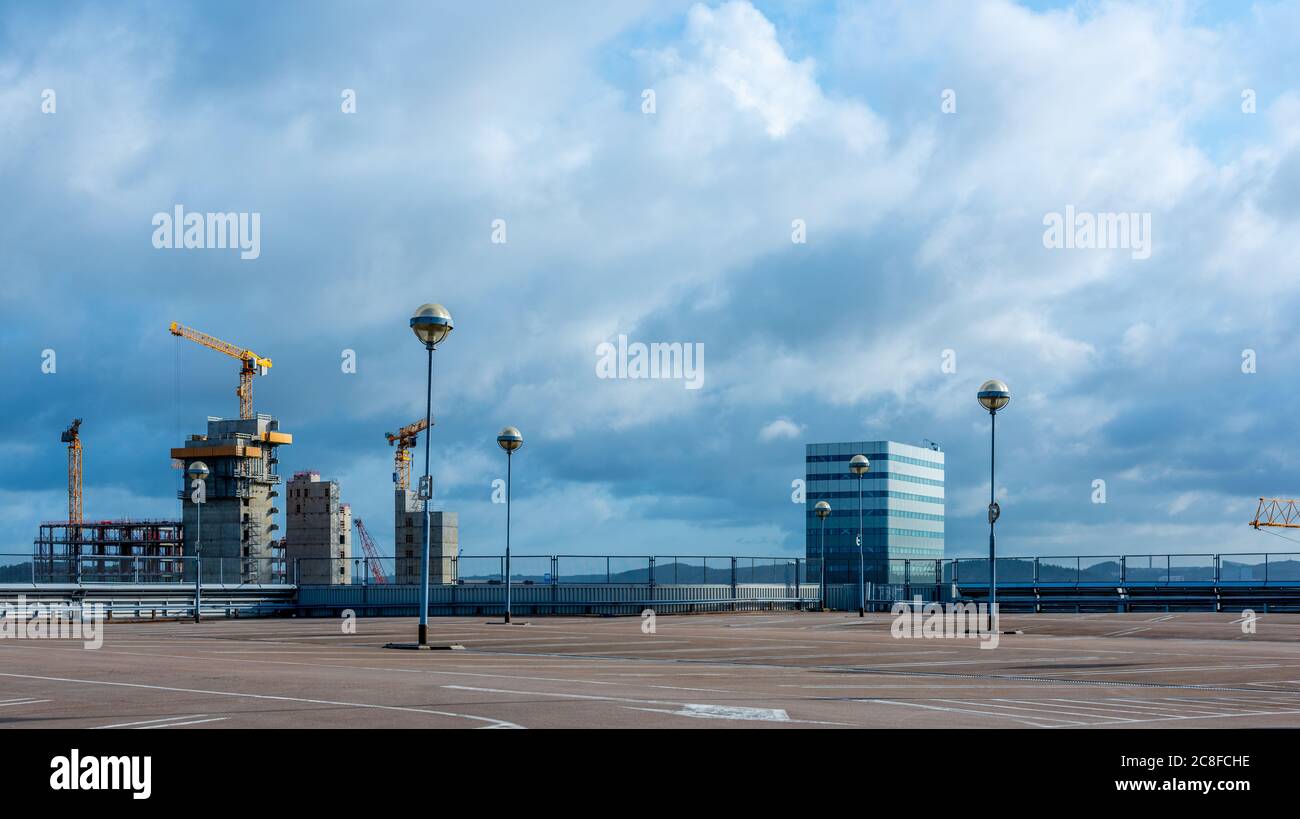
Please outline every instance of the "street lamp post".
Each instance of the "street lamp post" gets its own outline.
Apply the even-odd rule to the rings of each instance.
[[[191,500],[195,504],[196,515],[195,564],[196,565],[194,622],[200,622],[202,568],[201,559],[201,510],[206,501],[206,479],[210,472],[209,468],[201,461],[195,461],[187,468],[187,473],[191,480]]]
[[[512,589],[511,576],[510,517],[511,491],[511,468],[513,452],[521,447],[523,442],[522,436],[518,429],[511,426],[506,426],[497,437],[497,444],[507,453],[507,493],[506,497],[507,513],[506,548],[505,555],[506,603],[504,623],[511,624],[511,593]]]
[[[994,524],[1000,516],[1000,508],[996,501],[995,466],[996,413],[1008,404],[1011,396],[1008,386],[1002,380],[992,379],[982,383],[977,396],[980,405],[990,413],[991,420],[990,469],[990,503],[988,509],[988,517],[990,529],[989,544],[989,600],[988,623],[990,631],[993,627],[997,592]]]
[[[831,513],[831,505],[826,501],[822,500],[817,502],[814,509],[816,515],[821,522],[820,572],[819,590],[820,594],[820,610],[826,611],[826,589],[825,568],[826,564],[825,543],[825,525],[826,519]]]
[[[850,469],[858,478],[858,507],[859,529],[857,538],[859,553],[859,617],[865,617],[865,577],[864,544],[862,501],[862,478],[869,470],[870,464],[866,456],[859,454],[853,456],[850,460]]]
[[[409,324],[417,338],[423,343],[427,351],[426,422],[430,431],[426,433],[425,442],[424,474],[420,481],[418,494],[424,509],[424,522],[420,569],[418,644],[421,648],[427,645],[427,628],[429,593],[429,577],[432,482],[430,470],[431,408],[433,359],[433,353],[437,345],[445,339],[453,329],[452,316],[441,304],[429,303],[420,306],[410,320]]]

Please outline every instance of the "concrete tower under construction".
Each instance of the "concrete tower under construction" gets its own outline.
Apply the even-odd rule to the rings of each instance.
[[[274,533],[280,528],[275,522],[279,484],[277,447],[293,443],[291,435],[279,431],[279,422],[270,415],[260,414],[248,419],[209,418],[206,435],[191,435],[182,447],[171,449],[171,454],[186,471],[194,461],[203,461],[210,471],[200,519],[188,476],[177,496],[181,498],[185,556],[200,554],[204,583],[265,583],[285,581],[273,550]]]
[[[395,534],[394,547],[396,575],[395,582],[401,584],[418,584],[425,516],[423,504],[413,490],[398,488],[395,492]],[[458,547],[458,515],[454,512],[432,511],[430,515],[430,555],[429,576],[431,584],[451,584],[456,582]]]
[[[284,542],[285,556],[291,575],[299,584],[349,584],[352,580],[352,519],[350,507],[341,502],[338,481],[322,481],[317,471],[296,472],[286,486],[286,526]]]

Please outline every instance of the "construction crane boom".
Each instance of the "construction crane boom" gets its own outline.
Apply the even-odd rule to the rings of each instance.
[[[397,489],[408,489],[410,484],[410,463],[411,459],[409,451],[417,446],[418,434],[427,429],[430,424],[424,418],[401,428],[395,433],[386,433],[386,438],[390,446],[396,446],[394,461],[394,468],[393,479]]]
[[[83,518],[82,502],[83,476],[82,446],[78,431],[83,419],[74,419],[69,428],[63,431],[60,438],[61,442],[68,444],[68,523],[81,523]]]
[[[381,558],[373,541],[360,518],[355,518],[354,522],[356,526],[370,572],[376,584],[387,584],[387,579],[381,565]]]
[[[1297,506],[1297,499],[1265,498],[1261,497],[1254,519],[1250,522],[1251,526],[1257,529],[1264,527],[1291,528],[1300,528],[1300,510]]]
[[[252,378],[254,374],[265,375],[272,365],[271,359],[259,355],[254,352],[185,326],[173,321],[168,329],[172,335],[184,338],[237,359],[241,360],[240,382],[236,392],[240,400],[240,419],[253,419],[252,392]]]

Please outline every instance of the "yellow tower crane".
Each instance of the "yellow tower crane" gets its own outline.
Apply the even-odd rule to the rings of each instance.
[[[416,447],[418,434],[428,428],[429,423],[424,419],[400,428],[396,433],[386,433],[386,438],[390,446],[396,446],[393,479],[397,489],[408,489],[410,482],[410,465],[411,457],[408,451]]]
[[[240,419],[253,419],[252,390],[252,376],[256,373],[264,376],[272,365],[271,360],[246,349],[177,323],[172,321],[169,328],[172,335],[185,338],[217,351],[241,360],[240,381],[236,392],[240,400]]]
[[[83,477],[82,446],[79,434],[79,428],[83,419],[75,419],[67,430],[62,432],[60,441],[68,444],[68,523],[81,523],[83,518],[82,499]]]

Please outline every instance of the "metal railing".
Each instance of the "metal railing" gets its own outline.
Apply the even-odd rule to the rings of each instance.
[[[1221,585],[1300,585],[1300,553],[1254,553],[1250,554],[1167,554],[1047,556],[997,558],[998,587],[1035,586],[1084,586],[1089,585],[1120,586]],[[960,558],[944,561],[943,582],[967,585],[988,584],[988,558]]]
[[[803,558],[734,556],[517,555],[511,557],[511,582],[522,586],[549,585],[631,584],[653,586],[662,585],[760,583],[792,584],[809,580]],[[420,557],[382,557],[377,559],[356,556],[349,558],[295,558],[290,569],[291,582],[301,585],[408,585],[418,583]],[[506,582],[504,555],[464,555],[457,557],[431,558],[430,575],[435,584],[469,584],[502,585]]]
[[[1300,586],[1300,552],[1290,553],[1204,553],[998,557],[997,572],[999,588],[1103,585],[1134,586],[1219,585]],[[710,555],[668,555],[650,556],[553,554],[513,556],[511,582],[520,585],[703,585],[816,583],[820,578],[820,563],[816,558]],[[412,585],[418,581],[419,557],[279,558],[203,557],[200,563],[204,585]],[[194,557],[126,555],[33,555],[29,552],[0,553],[0,584],[194,583]],[[866,581],[880,587],[914,588],[940,584],[970,587],[988,584],[988,558],[950,558],[867,560]],[[505,584],[503,555],[463,555],[432,560],[430,574],[436,584]],[[828,584],[857,582],[857,561],[838,562],[833,554],[828,566]]]
[[[648,608],[658,613],[734,611],[793,610],[816,607],[817,586],[749,583],[660,585],[612,583],[568,584],[532,584],[515,587],[511,607],[517,615],[550,614],[558,615],[639,614]],[[298,612],[307,616],[335,616],[350,609],[358,616],[409,616],[418,613],[419,588],[411,585],[330,586],[300,586],[297,595]],[[430,586],[429,613],[447,615],[493,615],[505,612],[505,586],[497,584],[468,583]]]
[[[112,554],[48,555],[25,553],[0,553],[0,584],[23,584],[34,585],[57,584],[194,584],[196,565],[201,566],[203,585],[283,585],[290,582],[287,568],[280,558],[204,557],[198,561],[192,556],[170,555],[116,555]]]
[[[76,608],[91,602],[101,607],[106,618],[164,618],[210,616],[261,616],[296,611],[296,587],[284,583],[284,569],[274,570],[277,559],[258,559],[253,565],[249,559],[197,558],[192,556],[88,554],[80,555],[0,554],[0,605],[9,607],[31,605],[49,608]],[[235,564],[223,568],[223,561]]]

